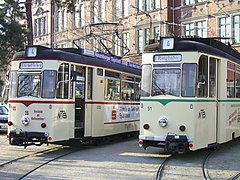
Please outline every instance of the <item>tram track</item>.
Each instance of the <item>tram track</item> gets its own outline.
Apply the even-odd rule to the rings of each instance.
[[[202,166],[202,170],[203,174],[205,180],[211,180],[211,178],[208,172],[209,172],[207,168],[207,164],[210,157],[214,152],[213,150],[209,150],[206,154],[203,160]]]
[[[4,172],[9,173],[13,175],[14,173],[14,179],[18,179],[19,180],[23,179],[39,169],[54,161],[55,161],[63,157],[71,154],[80,150],[81,150],[81,148],[60,146],[61,147],[55,147],[35,152],[26,155],[20,156],[16,158],[6,162],[0,164],[0,168],[1,172]]]
[[[232,142],[221,145],[216,148],[208,149],[201,150],[180,155],[174,154],[170,156],[163,160],[157,171],[155,179],[158,180],[163,179],[161,180],[168,179],[201,179],[210,180],[217,179],[236,180],[240,179],[240,172],[239,165],[235,163],[232,163],[235,156],[231,153],[231,149],[235,144]]]
[[[77,149],[73,149],[75,150],[70,150],[65,153],[64,153],[53,158],[49,160],[47,160],[47,161],[32,169],[23,175],[19,178],[18,179],[18,180],[22,180],[23,179],[35,171],[48,164],[51,162],[52,162],[59,159],[63,157],[74,153],[78,151]]]
[[[162,177],[164,170],[164,168],[167,163],[170,159],[171,157],[172,159],[172,155],[170,155],[170,156],[165,158],[165,159],[161,164],[158,169],[158,171],[157,171],[155,180],[160,180]]]
[[[36,156],[40,154],[42,154],[48,152],[49,152],[60,149],[60,148],[64,148],[62,147],[55,147],[47,149],[46,149],[39,151],[31,153],[26,155],[20,156],[16,158],[6,162],[0,164],[0,168],[1,168],[7,165],[15,162],[22,159],[32,156]]]
[[[205,180],[210,180],[218,178],[230,180],[235,180],[240,179],[240,170],[239,168],[238,170],[239,165],[237,165],[238,167],[234,166],[234,164],[228,163],[233,161],[230,159],[234,159],[234,154],[231,153],[231,147],[235,145],[234,142],[228,142],[228,143],[221,145],[216,149],[212,149],[207,152],[203,162],[202,170],[204,175]],[[225,172],[227,171],[228,173]]]

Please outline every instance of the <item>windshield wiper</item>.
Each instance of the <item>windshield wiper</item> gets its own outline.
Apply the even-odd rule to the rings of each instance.
[[[153,80],[153,83],[159,90],[162,94],[166,96],[166,92],[163,88],[162,90]],[[158,95],[154,93],[153,93],[151,94]]]

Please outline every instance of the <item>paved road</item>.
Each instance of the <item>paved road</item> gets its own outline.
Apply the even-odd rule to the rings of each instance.
[[[39,169],[24,179],[100,179],[104,180],[113,179],[123,179],[121,180],[132,179],[144,180],[147,179],[154,179],[157,170],[165,155],[160,155],[160,150],[156,148],[146,151],[138,147],[138,142],[137,138],[119,142],[109,143],[104,145],[94,146],[83,148],[75,153],[64,157],[45,166]],[[31,146],[26,149],[22,147],[12,146],[8,145],[4,135],[0,135],[0,164],[8,159],[13,159],[16,157],[39,150],[47,149],[47,146],[35,147],[37,146]],[[17,177],[13,175],[19,173],[18,170],[13,170],[11,166],[7,171],[10,170],[6,178]],[[7,173],[2,171],[0,166],[0,174],[5,174]]]
[[[160,165],[166,157],[159,148],[150,148],[146,150],[138,147],[138,138],[96,146],[83,147],[73,154],[63,157],[44,166],[23,179],[49,179],[53,180],[60,179],[103,180],[110,180],[114,179],[121,180],[151,180],[155,179],[156,173]],[[239,151],[240,147],[240,139],[235,142],[223,145],[214,155],[210,157],[208,164],[210,176],[214,179],[228,179],[234,174],[240,171],[240,155]],[[178,155],[175,159],[171,159],[168,164],[163,179],[181,180],[184,179],[196,179],[203,180],[203,176],[201,167],[202,159],[206,150],[202,150],[184,155]],[[9,146],[4,134],[0,134],[0,164],[10,159],[39,150],[50,148],[47,146],[40,146],[42,147],[31,146],[25,149],[23,147]],[[38,163],[44,159],[49,159],[49,157],[47,156],[34,157],[31,161],[24,160],[21,166],[14,167],[14,163],[7,168],[3,169],[0,168],[0,179],[16,179],[23,169],[34,163]],[[52,148],[54,145],[50,145]]]

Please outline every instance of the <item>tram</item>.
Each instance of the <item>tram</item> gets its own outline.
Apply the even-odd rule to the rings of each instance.
[[[230,46],[224,44],[219,40],[215,38],[184,38],[162,37],[159,43],[152,44],[145,47],[142,57],[142,81],[141,85],[142,91],[140,103],[140,123],[139,146],[145,148],[152,146],[162,148],[169,153],[184,153],[204,148],[214,147],[219,144],[227,142],[240,136],[240,54]]]
[[[20,52],[16,53],[11,63],[11,70],[9,74],[9,109],[8,136],[10,144],[26,147],[30,145],[38,145],[75,140],[78,142],[89,141],[99,141],[106,137],[110,137],[116,135],[130,133],[134,133],[139,131],[140,108],[140,92],[141,66],[109,55],[84,49],[69,48],[53,49],[41,46],[27,46],[25,50]]]

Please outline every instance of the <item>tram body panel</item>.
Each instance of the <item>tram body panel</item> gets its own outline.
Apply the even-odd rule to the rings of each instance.
[[[224,143],[229,141],[235,138],[240,137],[240,104],[237,102],[223,102],[221,103],[220,104],[220,108],[219,113],[221,118],[219,119],[218,134],[218,142],[220,143]]]
[[[85,108],[85,118],[86,116],[85,120],[84,135],[86,137],[90,137],[92,136],[92,132],[93,120],[92,122],[93,116],[93,107],[90,103],[89,105],[86,101]]]
[[[101,104],[101,103],[93,105],[94,112],[93,115],[93,119],[92,136],[95,137],[109,135],[113,135],[117,133],[122,133],[138,131],[139,129],[139,109],[139,105],[135,104],[131,105],[127,105],[114,103],[112,105],[109,101],[109,104]]]
[[[141,101],[145,103],[141,109],[140,136],[140,140],[142,137],[148,140],[160,141],[164,142],[167,135],[170,134],[179,135],[183,135],[188,137],[188,141],[192,144],[191,150],[194,150],[205,147],[209,144],[216,142],[216,115],[216,111],[215,106],[216,102],[195,102],[193,98],[193,100],[186,100],[189,102],[184,102],[184,98],[181,102],[181,100],[174,101],[174,99],[158,99],[154,98],[154,100],[142,98]],[[159,122],[161,118],[166,118],[168,121],[168,125],[164,127],[160,126]],[[143,128],[144,124],[149,124],[150,128],[146,130]],[[184,125],[187,128],[181,132],[180,127]],[[181,106],[178,104],[181,103]]]
[[[55,141],[60,141],[75,137],[74,136],[74,127],[73,114],[72,109],[74,109],[74,105],[68,105],[46,104],[39,104],[33,103],[27,107],[23,104],[19,103],[10,103],[10,115],[9,120],[13,122],[13,126],[9,126],[9,131],[17,129],[17,130],[21,131],[23,130],[31,132],[42,132],[47,133],[50,138],[48,142]],[[29,117],[29,124],[25,125],[24,126],[22,116]],[[46,124],[46,127],[41,127],[42,122]],[[25,114],[22,113],[25,112]]]

